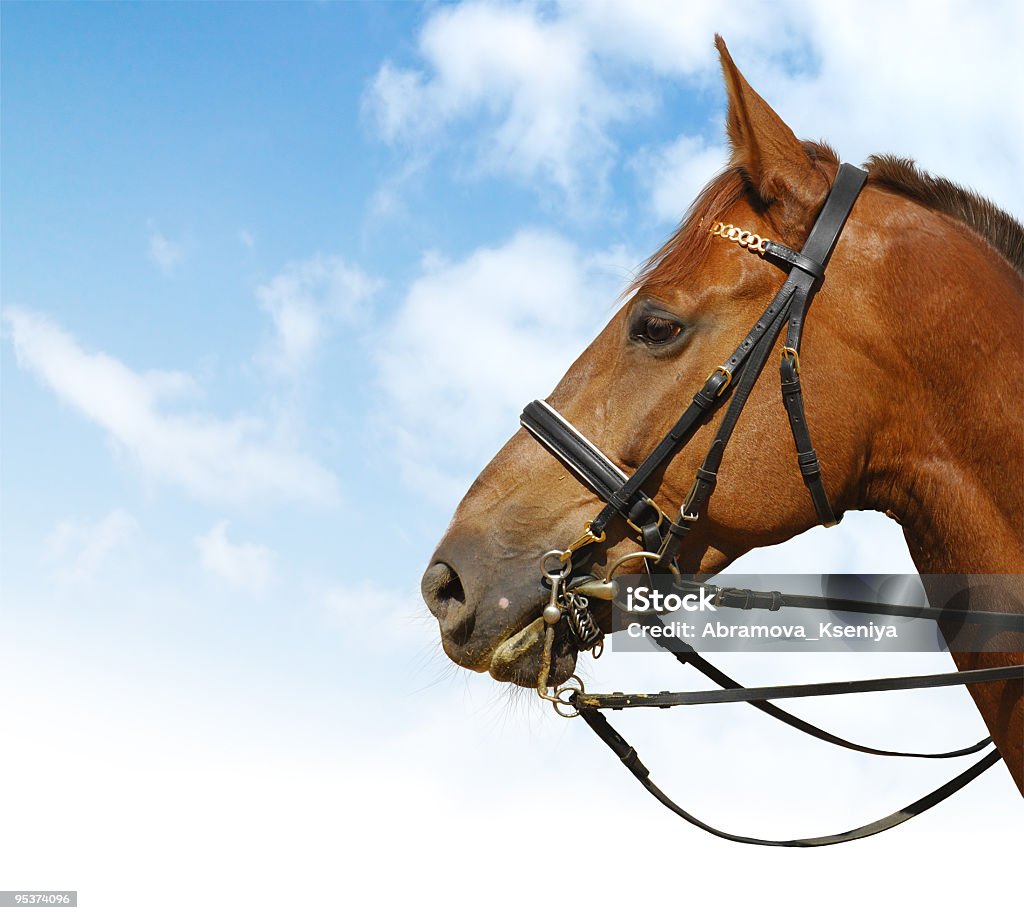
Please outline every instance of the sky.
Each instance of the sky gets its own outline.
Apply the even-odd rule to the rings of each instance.
[[[724,164],[724,98],[712,38],[720,30],[743,72],[801,137],[824,138],[855,164],[874,152],[902,153],[1024,215],[1024,123],[1012,113],[1024,16],[1018,3],[779,4],[646,2],[616,3],[4,3],[2,8],[2,316],[0,328],[0,888],[78,889],[83,917],[334,916],[445,906],[449,917],[577,910],[676,915],[681,884],[689,905],[774,917],[832,900],[836,917],[903,905],[940,917],[1006,905],[996,885],[1020,832],[1019,796],[1000,766],[954,800],[880,839],[815,853],[759,852],[707,838],[657,808],[582,727],[556,718],[537,701],[447,665],[417,588],[420,575],[461,494],[515,427],[522,404],[545,394],[606,321],[635,270],[671,231],[700,187]],[[628,724],[656,777],[701,816],[747,834],[822,834],[875,819],[952,776],[949,764],[874,762],[794,736],[756,713],[637,714]],[[939,749],[971,743],[985,732],[963,689],[877,700],[806,702],[791,708],[868,743]],[[877,514],[862,513],[737,561],[732,571],[913,572],[899,527]],[[746,682],[945,670],[942,656],[733,656],[727,664]],[[609,655],[586,670],[595,689],[699,687],[657,655]],[[664,878],[626,860],[619,876],[566,884],[565,854],[596,858],[636,843],[662,855]],[[957,872],[937,874],[955,848]]]

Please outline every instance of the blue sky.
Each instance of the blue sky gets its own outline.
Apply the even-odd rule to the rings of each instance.
[[[717,847],[653,815],[589,740],[525,700],[511,708],[487,677],[450,673],[417,593],[418,577],[463,490],[514,428],[521,404],[545,393],[610,315],[617,295],[723,160],[723,100],[711,36],[722,30],[740,67],[801,136],[826,137],[852,162],[878,150],[915,155],[925,167],[975,187],[1020,216],[1024,134],[993,87],[1019,85],[1021,14],[1012,4],[933,4],[926,21],[899,3],[855,13],[787,2],[766,27],[755,4],[471,4],[4,4],[2,44],[2,276],[0,529],[0,736],[18,740],[0,762],[7,813],[47,820],[16,835],[0,830],[0,887],[78,887],[98,917],[118,917],[112,864],[126,865],[136,891],[162,877],[125,842],[140,839],[157,860],[181,859],[189,884],[165,905],[170,917],[198,892],[220,907],[215,860],[234,887],[275,865],[274,880],[242,903],[248,916],[279,915],[294,884],[341,879],[358,905],[411,908],[415,888],[383,894],[382,853],[410,859],[485,834],[501,859],[471,853],[468,891],[486,895],[532,839],[531,828],[557,810],[600,848],[629,832],[705,854]],[[742,714],[727,727],[695,715],[660,753],[669,763],[686,753],[703,782],[760,741],[794,776],[812,764],[817,781],[793,781],[778,804],[708,792],[709,808],[732,825],[791,820],[798,834],[828,806],[833,825],[868,819],[942,780],[948,768],[865,765],[807,749]],[[739,562],[748,571],[791,570],[798,550],[821,571],[905,571],[910,563],[897,526],[867,513]],[[981,724],[959,690],[924,701],[810,711],[880,744],[915,725],[914,748],[975,739]],[[1009,778],[990,776],[970,801],[903,839],[930,853],[956,832],[1011,834]],[[598,681],[682,680],[657,662],[603,661]],[[607,804],[598,815],[586,797],[566,801],[541,781],[554,765],[587,773],[581,785]],[[893,663],[827,659],[815,673],[890,673]],[[412,875],[427,894],[447,890],[428,864]],[[756,877],[774,863],[723,849]],[[851,797],[836,804],[822,775],[844,781]],[[64,815],[70,825],[55,843],[44,827]],[[779,676],[760,661],[747,664],[747,678]],[[378,803],[389,793],[405,812],[400,818]],[[661,902],[649,892],[637,898],[656,916]],[[939,669],[943,662],[906,661],[901,668]],[[733,911],[754,909],[735,891]],[[542,888],[554,907],[565,894]]]

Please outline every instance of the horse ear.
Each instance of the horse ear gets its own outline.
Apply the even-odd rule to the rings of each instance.
[[[716,34],[715,41],[720,57],[728,99],[727,132],[732,152],[731,164],[741,169],[749,180],[754,191],[766,206],[780,201],[785,206],[796,205],[797,214],[785,213],[786,222],[808,220],[817,209],[828,188],[828,181],[816,167],[810,155],[788,126],[749,84],[734,63],[722,37]]]

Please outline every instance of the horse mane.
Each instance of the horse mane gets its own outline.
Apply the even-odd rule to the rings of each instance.
[[[983,196],[941,177],[936,177],[921,169],[911,159],[888,155],[872,155],[864,166],[869,169],[869,181],[909,198],[924,206],[961,222],[985,239],[1008,260],[1018,273],[1024,273],[1024,228],[1016,219]]]
[[[864,165],[869,171],[869,182],[894,192],[963,223],[997,249],[1019,273],[1024,274],[1024,227],[1014,218],[983,196],[941,177],[935,177],[917,167],[913,160],[889,155],[872,155]],[[645,286],[680,287],[706,258],[711,244],[711,235],[705,231],[750,190],[749,180],[740,166],[730,165],[710,181],[699,194],[670,238],[641,267],[627,293],[633,293]],[[824,143],[804,142],[803,146],[813,161],[837,168],[840,160],[834,150]]]

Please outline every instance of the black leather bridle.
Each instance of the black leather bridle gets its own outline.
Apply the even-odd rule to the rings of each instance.
[[[868,174],[863,170],[843,163],[801,252],[734,227],[723,234],[769,261],[789,267],[788,279],[729,358],[711,372],[672,428],[628,479],[592,444],[545,402],[537,400],[525,407],[520,420],[524,427],[608,503],[587,527],[582,545],[574,546],[574,551],[604,539],[607,527],[618,514],[642,534],[645,550],[658,553],[664,566],[671,563],[713,491],[724,452],[753,387],[763,369],[783,324],[788,323],[780,370],[783,397],[795,443],[800,470],[821,523],[829,527],[839,522],[822,483],[820,467],[805,417],[799,372],[799,352],[807,309],[824,276],[828,261]],[[692,438],[701,425],[725,402],[730,403],[704,461],[698,469],[691,490],[674,521],[659,521],[652,499],[642,490],[651,477]]]
[[[793,847],[813,847],[851,841],[889,829],[941,802],[1001,759],[994,749],[971,767],[925,797],[876,822],[838,834],[789,840],[769,840],[733,834],[713,828],[683,809],[654,784],[637,754],[599,710],[735,702],[746,702],[801,731],[844,748],[882,756],[934,758],[958,757],[978,752],[993,742],[990,737],[966,748],[939,753],[911,753],[872,748],[840,738],[773,705],[773,699],[971,684],[1024,678],[1024,665],[921,676],[745,689],[678,638],[656,639],[682,663],[693,665],[723,689],[688,693],[636,694],[592,694],[565,687],[547,692],[555,625],[564,617],[578,649],[599,648],[602,635],[588,609],[590,597],[612,597],[611,581],[572,574],[582,568],[589,546],[605,541],[608,527],[619,516],[634,530],[644,549],[616,561],[613,570],[628,559],[643,559],[649,573],[666,572],[680,578],[676,562],[680,548],[713,492],[724,453],[743,409],[784,325],[786,329],[780,368],[782,398],[787,411],[801,473],[820,523],[831,527],[839,521],[826,492],[804,412],[799,353],[807,308],[825,276],[825,269],[866,178],[866,171],[843,163],[802,249],[798,252],[746,230],[716,222],[709,232],[734,242],[774,264],[789,267],[787,280],[732,355],[710,373],[677,421],[634,472],[627,476],[600,450],[547,403],[535,400],[524,409],[520,423],[607,504],[567,549],[548,552],[540,563],[544,578],[551,586],[551,602],[543,613],[547,629],[538,690],[562,715],[580,716],[617,755],[649,793],[685,820],[719,837],[748,844]],[[726,408],[710,448],[677,515],[672,520],[658,508],[647,486],[653,477],[725,403]],[[776,610],[808,599],[773,592],[758,592],[716,588],[720,604]],[[901,615],[988,622],[1020,631],[1024,622],[1021,614],[903,608]],[[847,602],[829,597],[830,608],[893,613],[891,605],[863,603],[851,608]]]

